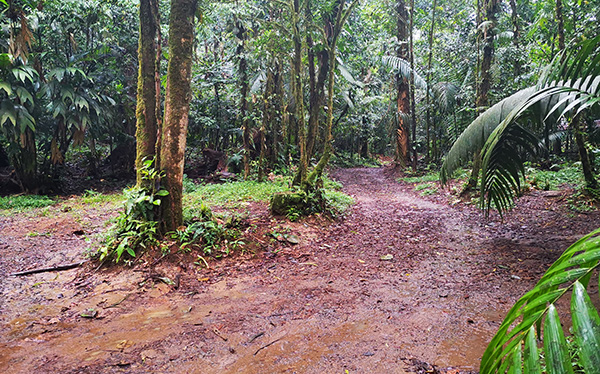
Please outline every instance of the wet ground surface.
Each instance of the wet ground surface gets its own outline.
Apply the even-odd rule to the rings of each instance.
[[[333,176],[344,184],[344,191],[354,196],[357,202],[345,220],[331,223],[319,218],[291,224],[270,217],[265,206],[253,206],[246,237],[262,249],[211,263],[210,270],[193,264],[191,257],[182,256],[150,266],[137,266],[132,269],[95,269],[91,264],[70,270],[15,277],[8,274],[19,270],[80,261],[88,244],[84,238],[105,229],[103,222],[114,213],[114,208],[98,207],[85,212],[65,209],[40,217],[30,214],[0,218],[0,371],[4,373],[150,373],[410,373],[434,365],[443,373],[476,371],[483,351],[510,306],[575,239],[599,226],[598,213],[574,214],[564,207],[564,193],[533,192],[519,200],[519,206],[501,221],[496,217],[487,220],[473,206],[463,204],[449,205],[449,192],[422,198],[410,184],[397,183],[386,168],[337,170]],[[273,242],[270,233],[284,229],[300,238],[300,244]],[[175,285],[165,284],[164,279],[176,280]]]

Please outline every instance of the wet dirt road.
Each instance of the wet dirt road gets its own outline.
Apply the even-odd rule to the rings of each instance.
[[[179,288],[159,282],[146,271],[94,270],[89,268],[34,275],[24,278],[6,277],[12,266],[3,266],[0,342],[0,371],[6,373],[112,373],[402,373],[412,371],[411,358],[436,365],[441,370],[452,367],[465,371],[476,370],[486,345],[508,309],[571,240],[598,222],[598,216],[575,218],[567,226],[559,209],[542,209],[549,199],[532,198],[537,213],[515,212],[509,225],[484,220],[480,213],[469,207],[451,207],[434,199],[423,199],[408,186],[394,182],[382,169],[339,170],[334,175],[357,200],[346,220],[321,228],[302,224],[294,226],[301,243],[250,257],[228,259],[204,273],[186,263],[161,264],[160,274],[179,279]],[[19,247],[19,237],[3,237],[2,257]],[[91,308],[98,312],[96,318],[82,318],[81,313]],[[552,238],[538,228],[551,225]]]

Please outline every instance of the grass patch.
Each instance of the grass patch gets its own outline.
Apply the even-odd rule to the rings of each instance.
[[[436,184],[432,183],[421,183],[423,184],[419,184],[414,187],[415,191],[421,191],[420,194],[422,196],[426,196],[435,194],[438,192],[438,188]]]
[[[557,165],[560,169],[558,171],[544,170],[540,170],[530,166],[525,167],[526,175],[526,180],[532,187],[545,190],[556,190],[560,189],[560,186],[567,184],[571,185],[576,189],[582,188],[585,184],[580,162],[574,162],[576,163]]]
[[[104,194],[103,193],[91,190],[86,190],[81,197],[81,202],[88,204],[94,204],[113,203],[123,201],[124,197],[122,193],[118,193]]]
[[[418,176],[407,176],[398,178],[397,180],[401,182],[412,183],[417,183],[432,182],[439,181],[439,172],[435,171],[433,172],[429,172],[429,173]]]
[[[327,201],[327,203],[334,212],[335,215],[341,215],[345,213],[355,202],[351,196],[347,195],[340,191],[328,189],[325,189],[324,196]]]
[[[272,182],[241,181],[229,182],[222,184],[199,184],[187,183],[184,198],[185,203],[194,205],[200,201],[210,207],[217,206],[229,208],[234,208],[239,207],[242,203],[252,201],[268,201],[273,193],[284,191],[288,189],[288,181],[283,179]]]
[[[48,207],[57,203],[57,200],[51,198],[47,196],[39,195],[17,195],[13,196],[0,197],[0,209],[5,210],[12,209],[22,211],[31,210],[31,209]]]

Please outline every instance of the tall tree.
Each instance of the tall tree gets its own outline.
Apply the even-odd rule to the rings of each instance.
[[[140,22],[139,33],[138,60],[138,75],[136,117],[136,138],[137,142],[136,167],[136,177],[139,186],[142,182],[141,172],[143,161],[156,156],[157,132],[158,128],[157,121],[160,101],[159,97],[160,93],[155,81],[158,67],[155,61],[157,53],[157,38],[159,26],[157,21],[158,9],[158,0],[140,0],[139,13]]]
[[[161,226],[164,231],[174,230],[183,223],[182,210],[182,188],[185,150],[188,125],[189,109],[191,98],[191,74],[194,39],[195,18],[197,7],[197,0],[171,0],[171,4],[169,28],[169,58],[165,104],[165,115],[162,130],[160,156],[160,168],[165,174],[161,184],[169,192],[160,207],[162,221]]]
[[[411,133],[412,137],[410,142],[412,150],[412,166],[414,172],[417,168],[417,162],[416,131],[417,120],[416,119],[415,83],[414,47],[413,43],[414,35],[414,0],[410,0],[410,23],[409,30],[410,34],[409,41],[410,69],[411,70],[410,77],[410,96],[411,128]]]
[[[431,83],[432,66],[433,54],[433,46],[435,26],[435,20],[437,4],[437,0],[434,0],[432,10],[431,22],[428,39],[428,43],[429,47],[427,65],[427,72],[426,79],[427,87],[430,87]],[[430,140],[431,118],[430,95],[426,95],[426,162],[429,162],[430,158]]]
[[[407,165],[409,159],[410,139],[409,123],[410,105],[410,85],[408,79],[398,72],[397,77],[397,117],[398,121],[395,162],[403,167]],[[408,36],[409,17],[404,0],[398,0],[396,4],[397,37],[398,45],[396,53],[398,57],[406,61],[409,59],[409,47],[407,42]]]

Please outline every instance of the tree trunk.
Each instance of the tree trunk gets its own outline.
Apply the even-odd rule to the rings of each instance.
[[[317,186],[322,177],[323,172],[333,154],[333,138],[332,131],[333,127],[334,93],[335,76],[336,50],[338,38],[347,19],[354,6],[358,3],[358,0],[354,0],[350,5],[347,10],[344,10],[345,4],[345,0],[341,0],[338,4],[335,21],[332,25],[332,31],[328,38],[329,66],[328,83],[327,124],[323,154],[309,177],[306,184],[305,191],[309,188],[313,188]]]
[[[480,76],[476,101],[477,112],[480,113],[484,111],[489,104],[489,99],[488,94],[491,87],[491,68],[494,52],[494,29],[496,22],[496,16],[498,5],[498,0],[488,0],[484,2],[485,14],[484,20],[492,23],[482,30],[484,34],[483,41],[484,39],[483,56],[481,61]],[[481,162],[481,155],[479,150],[474,154],[472,171],[468,182],[463,192],[476,188],[480,170]]]
[[[13,157],[13,164],[18,181],[23,191],[27,193],[35,193],[38,187],[37,168],[37,151],[35,137],[35,133],[30,128],[26,128],[25,131],[21,135],[19,152]]]
[[[594,190],[598,189],[598,183],[594,175],[593,168],[589,155],[586,148],[585,143],[584,133],[585,129],[582,129],[580,116],[577,116],[573,119],[572,124],[575,135],[575,139],[577,146],[579,154],[585,181],[586,183],[586,188]]]
[[[236,25],[237,31],[236,36],[239,40],[237,49],[236,50],[236,55],[239,60],[238,71],[240,78],[240,106],[241,128],[243,132],[243,138],[244,156],[243,160],[244,166],[244,178],[248,180],[250,173],[250,129],[248,117],[248,96],[249,88],[247,66],[247,60],[244,54],[245,50],[246,30],[244,26],[240,20],[237,20]]]
[[[427,66],[427,71],[426,82],[428,91],[426,95],[426,163],[430,162],[430,139],[431,117],[431,111],[430,94],[431,75],[433,52],[433,43],[435,27],[435,19],[437,4],[437,0],[434,0],[433,4],[432,13],[431,25],[429,35],[429,49]]]
[[[485,20],[492,23],[484,31],[484,41],[483,56],[481,64],[479,90],[476,104],[477,108],[484,108],[489,106],[489,99],[488,94],[491,87],[491,68],[494,52],[494,39],[495,35],[494,31],[494,27],[496,23],[496,16],[498,5],[498,0],[487,0],[484,5],[486,14],[485,15]]]
[[[412,149],[412,167],[415,172],[417,168],[417,162],[416,135],[416,113],[415,90],[414,67],[413,31],[414,27],[414,0],[411,0],[410,25],[410,41],[409,45],[410,63],[411,72],[410,79],[410,99],[411,125],[412,123],[411,134],[412,136],[410,144]]]
[[[298,171],[293,181],[293,185],[301,186],[305,187],[308,169],[308,161],[306,149],[307,138],[306,134],[304,114],[304,98],[302,84],[302,45],[301,34],[299,29],[300,25],[299,14],[300,16],[300,9],[299,0],[292,0],[292,31],[294,50],[292,73],[294,98],[295,102],[295,120],[297,128],[299,151],[300,149],[300,162]]]
[[[565,41],[564,28],[563,7],[562,0],[556,0],[556,17],[558,33],[557,35],[558,39],[558,48],[560,52],[565,51]],[[564,62],[565,57],[564,53],[561,57],[561,63]]]
[[[138,53],[139,66],[138,71],[137,99],[136,114],[136,138],[137,142],[136,163],[136,174],[137,184],[141,186],[142,178],[140,171],[144,160],[154,157],[156,153],[157,135],[157,88],[155,79],[156,77],[156,57],[157,45],[156,41],[157,29],[156,19],[153,13],[153,8],[157,6],[156,0],[140,0],[139,14],[140,22]]]
[[[163,186],[170,194],[163,199],[160,209],[162,231],[166,232],[174,230],[182,224],[182,186],[186,140],[188,124],[189,106],[191,99],[191,72],[194,41],[194,21],[197,5],[197,0],[171,0],[171,7],[169,31],[169,62],[167,74],[167,85],[165,103],[165,116],[162,129],[161,162],[160,169],[164,171]]]
[[[398,126],[397,133],[396,156],[395,163],[403,167],[407,165],[409,157],[409,143],[410,139],[408,117],[410,113],[410,106],[409,81],[399,73],[397,76],[397,110]],[[408,23],[409,17],[404,0],[399,0],[396,7],[397,19],[397,39],[400,44],[397,52],[397,56],[405,60],[409,60],[409,49],[407,44],[408,34]]]
[[[509,0],[510,5],[511,9],[511,18],[513,29],[513,44],[516,51],[520,49],[519,43],[520,37],[520,29],[517,9],[516,0]],[[518,56],[513,63],[513,70],[514,68],[513,74],[514,78],[520,77],[521,73],[521,63]]]

